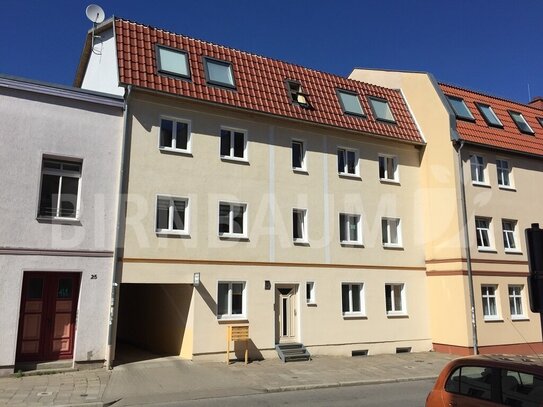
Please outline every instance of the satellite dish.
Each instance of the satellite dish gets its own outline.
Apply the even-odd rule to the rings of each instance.
[[[95,24],[98,24],[104,21],[105,15],[104,11],[100,6],[95,4],[92,4],[86,7],[86,14],[87,18]]]

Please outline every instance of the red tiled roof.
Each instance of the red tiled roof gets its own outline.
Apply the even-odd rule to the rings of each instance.
[[[116,38],[120,83],[149,89],[249,110],[389,137],[415,143],[424,143],[402,95],[398,90],[393,90],[267,58],[202,41],[121,19],[115,19]],[[177,48],[188,52],[192,80],[184,80],[162,75],[157,72],[155,44]],[[203,56],[231,62],[235,79],[236,91],[207,85],[203,64]],[[363,118],[344,115],[337,97],[336,88],[355,91],[361,96],[360,100],[367,117]],[[371,95],[387,99],[396,120],[396,124],[383,123],[375,119],[366,97]],[[299,81],[313,108],[307,109],[291,103],[285,85],[286,79]]]
[[[543,156],[543,126],[538,122],[537,117],[543,117],[543,110],[532,106],[511,101],[446,84],[439,84],[445,94],[462,98],[475,118],[475,122],[457,119],[457,130],[461,138],[467,141],[492,147],[523,153],[533,154]],[[490,105],[496,115],[503,124],[503,128],[490,127],[486,122],[474,102]],[[520,112],[534,131],[534,135],[525,134],[520,131],[509,114],[508,110]]]

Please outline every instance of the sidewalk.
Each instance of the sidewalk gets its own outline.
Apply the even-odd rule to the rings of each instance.
[[[57,406],[76,405],[102,405],[125,406],[225,396],[242,395],[293,390],[354,385],[396,381],[418,380],[437,377],[444,364],[455,357],[451,355],[429,352],[357,357],[315,357],[311,362],[293,362],[284,364],[278,359],[252,362],[248,365],[238,362],[228,366],[224,363],[184,361],[174,357],[169,357],[130,363],[115,367],[113,371],[97,370],[50,375],[0,379],[0,405],[27,406],[53,405]]]

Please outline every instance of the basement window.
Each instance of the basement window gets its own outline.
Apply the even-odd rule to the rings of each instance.
[[[465,102],[462,98],[446,95],[450,105],[458,119],[466,120],[471,121],[475,121],[475,119]]]
[[[534,133],[533,129],[531,128],[522,114],[522,113],[509,110],[508,112],[520,131],[523,133],[533,135]]]
[[[475,103],[477,107],[481,113],[486,122],[489,126],[503,128],[503,125],[494,112],[491,106],[485,104],[479,103]]]
[[[208,84],[235,89],[235,84],[233,72],[231,63],[229,62],[217,60],[205,57],[204,62],[206,78]]]
[[[369,97],[370,105],[377,120],[392,123],[396,122],[389,105],[388,100],[374,97]]]
[[[188,59],[188,55],[186,52],[162,46],[157,46],[157,52],[156,50],[157,58],[158,72],[179,77],[190,79],[190,72]]]
[[[293,81],[287,80],[286,83],[287,87],[292,103],[300,106],[305,108],[309,108],[311,107],[307,97],[308,95],[304,91],[300,83]]]

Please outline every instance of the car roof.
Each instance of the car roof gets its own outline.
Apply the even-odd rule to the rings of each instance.
[[[455,367],[465,365],[506,368],[507,369],[516,370],[541,375],[543,375],[543,357],[539,357],[536,355],[527,356],[521,355],[478,355],[459,358],[451,361],[451,367]]]

